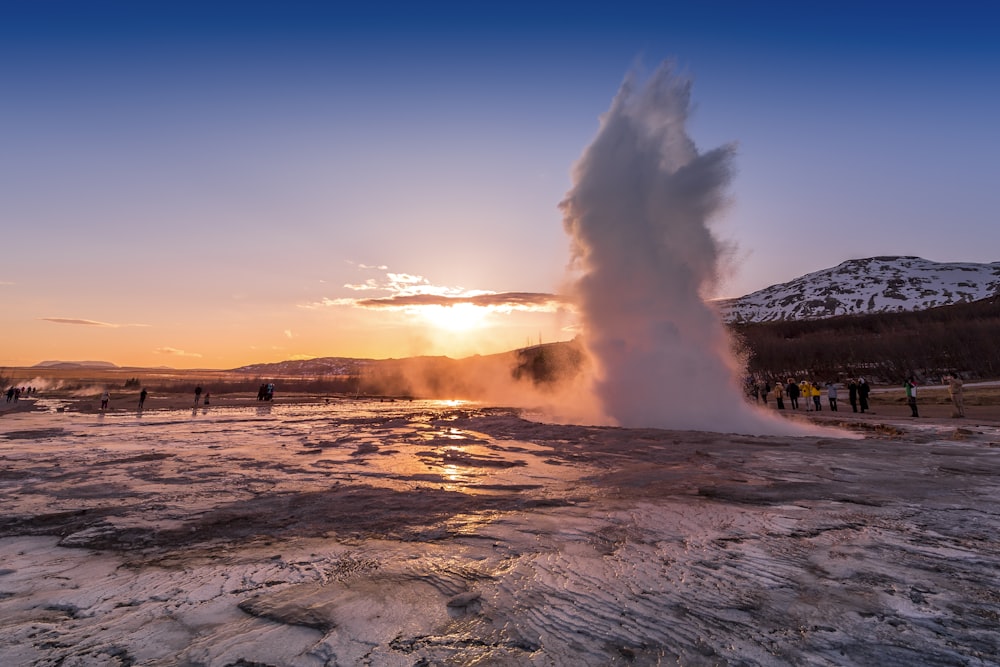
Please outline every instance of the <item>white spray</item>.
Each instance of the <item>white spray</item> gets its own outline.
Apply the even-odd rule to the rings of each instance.
[[[731,178],[734,149],[731,145],[700,154],[685,130],[690,100],[690,81],[678,76],[665,63],[644,84],[629,76],[603,118],[598,134],[574,168],[574,185],[561,205],[566,230],[572,236],[574,267],[580,274],[573,287],[581,314],[585,344],[596,367],[593,389],[608,418],[624,426],[703,430],[757,434],[799,434],[812,429],[771,416],[748,405],[739,387],[740,365],[732,351],[732,341],[717,312],[702,297],[717,282],[721,246],[707,225],[725,202],[726,188]]]

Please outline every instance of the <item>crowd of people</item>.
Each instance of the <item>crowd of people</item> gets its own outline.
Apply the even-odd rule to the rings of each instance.
[[[5,393],[7,403],[18,402],[22,396],[27,397],[37,393],[37,388],[30,386],[25,387],[23,386],[11,386]]]
[[[766,405],[773,398],[776,410],[786,410],[786,398],[790,409],[796,410],[803,409],[808,412],[822,411],[824,394],[830,411],[839,411],[839,391],[837,382],[820,383],[807,379],[797,380],[788,377],[787,381],[777,380],[749,381],[749,393],[756,402],[762,402]],[[854,412],[866,412],[870,409],[869,402],[870,384],[863,378],[852,378],[847,382],[848,400]]]
[[[755,402],[767,404],[773,398],[775,409],[786,410],[786,398],[789,409],[796,410],[803,408],[806,412],[822,411],[822,398],[825,393],[830,411],[838,411],[839,383],[831,381],[822,384],[805,379],[797,382],[793,377],[786,380],[764,380],[760,381],[750,378],[747,382],[748,393]],[[853,412],[865,413],[870,411],[869,397],[872,387],[863,377],[851,378],[846,381],[848,400]],[[954,408],[952,417],[964,417],[963,381],[958,374],[943,377],[943,382],[947,385],[950,399]],[[919,418],[917,399],[918,384],[913,376],[908,376],[903,384],[907,404],[911,411],[911,417]]]

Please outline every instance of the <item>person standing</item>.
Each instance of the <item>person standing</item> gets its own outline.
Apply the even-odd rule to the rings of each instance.
[[[849,402],[852,407],[853,412],[858,412],[858,385],[854,378],[850,378],[848,385]]]
[[[964,418],[964,412],[963,381],[957,373],[947,378],[949,395],[951,399],[954,408],[952,416],[956,418]]]
[[[139,396],[138,409],[141,410],[143,409],[144,403],[148,395],[147,389],[143,388],[140,393]]]
[[[911,410],[911,416],[915,418],[919,417],[917,405],[917,387],[912,376],[906,379],[904,383],[906,394],[907,403]]]
[[[791,409],[796,410],[798,409],[798,399],[800,392],[799,387],[795,382],[793,378],[789,378],[787,383],[786,392],[789,398]]]
[[[870,391],[870,386],[864,378],[860,378],[858,384],[858,395],[861,413],[865,413],[869,408],[869,401],[868,399]]]
[[[109,404],[110,396],[109,391],[105,390],[101,396],[101,410],[103,411],[107,409]]]
[[[194,391],[195,397],[194,401],[194,405],[198,405],[200,401],[200,397],[202,392],[202,388],[199,384],[195,389]]]
[[[210,403],[210,392],[206,391],[204,401],[204,405],[208,406]]]
[[[831,411],[838,411],[837,402],[838,396],[838,392],[837,387],[835,382],[829,382],[827,385],[827,395],[830,408]]]
[[[812,386],[810,382],[804,379],[798,385],[800,396],[803,400],[805,405],[805,410],[808,412],[813,411]]]
[[[774,384],[773,392],[776,404],[776,410],[783,410],[785,409],[783,397],[784,395],[784,388],[781,382],[779,381]]]

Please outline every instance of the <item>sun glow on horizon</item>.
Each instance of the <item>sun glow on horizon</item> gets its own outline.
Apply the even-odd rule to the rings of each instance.
[[[488,326],[487,318],[491,309],[466,303],[459,303],[451,305],[428,305],[420,307],[414,311],[434,328],[452,332],[461,332],[484,328]]]

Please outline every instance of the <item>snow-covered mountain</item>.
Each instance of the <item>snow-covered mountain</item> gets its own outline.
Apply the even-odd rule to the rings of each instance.
[[[742,297],[716,302],[727,322],[761,322],[798,319],[817,319],[842,315],[924,310],[929,308],[984,299],[1000,292],[1000,263],[939,263],[912,256],[882,256],[846,261],[835,267],[808,274],[786,283],[771,286]]]

